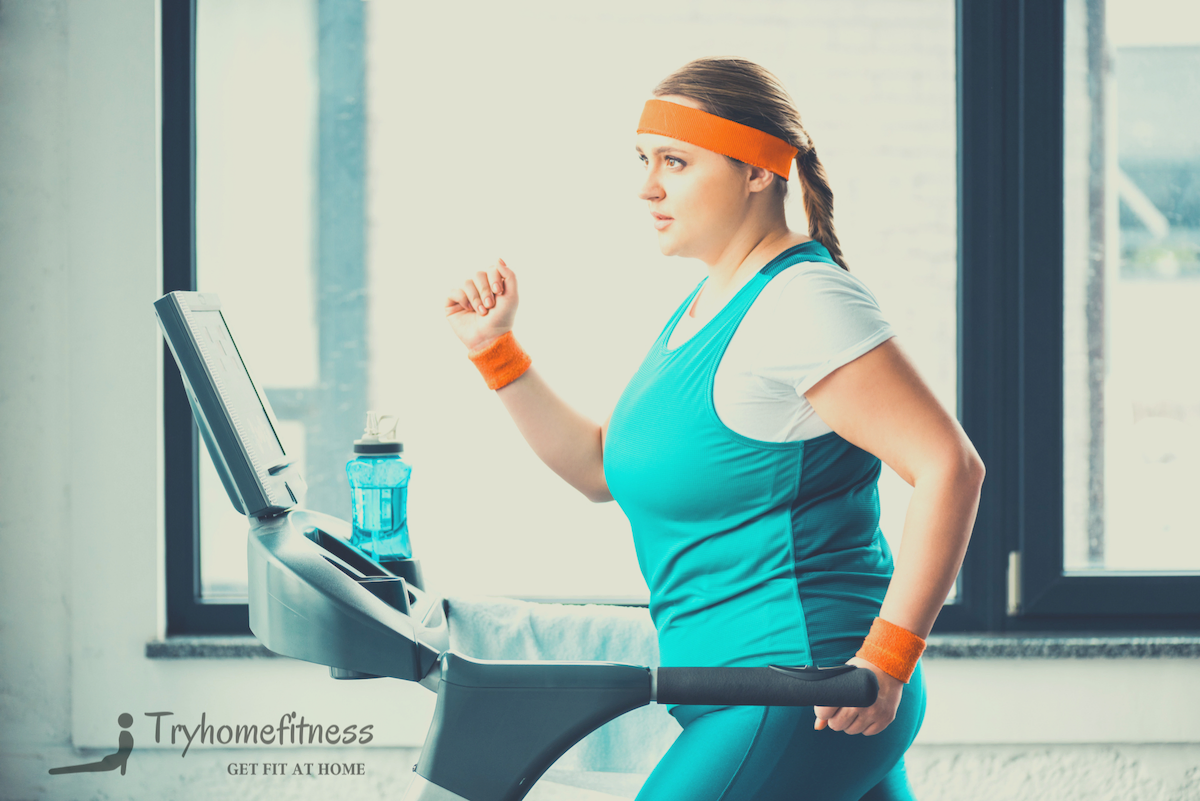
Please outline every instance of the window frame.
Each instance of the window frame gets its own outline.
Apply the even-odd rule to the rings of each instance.
[[[962,568],[956,602],[943,607],[933,633],[1138,632],[1200,630],[1200,575],[1063,575],[1063,217],[1064,3],[1027,0],[957,0],[956,9],[958,156],[958,403],[960,421],[988,468],[976,524]],[[200,600],[198,493],[199,438],[174,360],[164,342],[164,411],[167,634],[250,634],[246,603]],[[163,291],[195,289],[195,80],[196,0],[161,0],[162,58]],[[1020,568],[1012,583],[1020,599],[1011,598],[1009,569],[1012,562]]]
[[[165,340],[162,344],[163,358],[164,523],[165,529],[166,634],[250,634],[247,603],[224,603],[204,602],[201,597],[199,503],[199,435],[176,362]],[[160,17],[162,115],[161,119],[163,292],[196,290],[195,190],[196,174],[195,98],[196,0],[161,0]]]
[[[317,166],[318,201],[314,274],[317,318],[323,321],[318,334],[319,379],[316,386],[266,389],[265,393],[280,421],[318,417],[322,426],[308,428],[306,456],[310,463],[329,466],[320,471],[308,470],[307,506],[319,510],[337,509],[344,499],[337,460],[345,455],[342,446],[360,433],[367,396],[366,298],[363,293],[346,293],[341,287],[362,285],[365,273],[365,94],[364,11],[360,0],[314,0],[318,32],[317,71],[320,79],[318,133],[321,148]],[[166,469],[167,634],[250,634],[247,603],[234,598],[202,597],[199,507],[199,437],[175,362],[164,342],[164,442]],[[164,292],[196,289],[196,56],[197,0],[162,0],[163,206]]]
[[[989,632],[1078,631],[1175,631],[1200,629],[1200,575],[1131,574],[1064,575],[1063,467],[1064,75],[1065,3],[1006,0],[967,2],[958,2],[960,205],[960,320],[971,321],[960,325],[960,404],[963,426],[982,456],[988,470],[969,559],[984,578],[988,602],[977,609]],[[1013,583],[1019,597],[1008,598],[1010,554],[1016,552]]]

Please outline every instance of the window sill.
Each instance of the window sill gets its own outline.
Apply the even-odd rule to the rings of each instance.
[[[145,648],[145,658],[150,659],[235,659],[258,658],[280,658],[279,655],[269,650],[252,636],[176,636],[147,642]]]
[[[1066,634],[1043,636],[994,634],[990,635],[933,635],[928,640],[924,656],[940,659],[1079,659],[1182,658],[1200,657],[1200,635],[1130,636],[1086,636]]]
[[[1200,636],[1035,636],[1002,635],[933,635],[929,639],[923,656],[934,659],[1063,659],[1200,658]],[[279,657],[252,637],[222,636],[177,636],[145,643],[146,659],[234,659]]]

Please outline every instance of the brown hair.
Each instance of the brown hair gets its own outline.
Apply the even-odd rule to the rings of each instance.
[[[691,61],[660,82],[652,91],[653,96],[680,95],[692,99],[707,112],[754,128],[779,138],[798,148],[796,158],[797,170],[803,189],[802,199],[809,226],[809,235],[823,245],[837,264],[848,271],[833,224],[833,198],[824,169],[816,154],[812,140],[802,126],[800,116],[790,96],[776,77],[764,68],[750,61],[733,57],[708,57]],[[787,196],[787,182],[776,177],[777,195],[781,200]],[[726,156],[732,162],[741,165],[746,163]]]

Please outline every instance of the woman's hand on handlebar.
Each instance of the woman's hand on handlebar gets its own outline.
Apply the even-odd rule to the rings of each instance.
[[[501,258],[487,270],[479,272],[464,281],[462,286],[451,291],[445,303],[446,315],[455,334],[470,349],[475,349],[512,329],[518,304],[517,277]]]
[[[814,706],[817,719],[814,727],[819,730],[826,727],[849,734],[860,734],[873,735],[882,732],[894,719],[901,699],[904,683],[888,674],[872,663],[857,656],[850,658],[846,663],[872,670],[878,680],[879,692],[875,703],[869,707],[836,707]]]

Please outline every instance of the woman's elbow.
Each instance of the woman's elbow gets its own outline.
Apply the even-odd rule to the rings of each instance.
[[[963,434],[963,439],[957,451],[957,458],[951,461],[950,466],[956,481],[981,488],[986,472],[985,465],[973,444]]]
[[[972,482],[981,488],[985,478],[986,470],[984,463],[977,453],[972,449],[967,465],[967,474]]]
[[[977,494],[981,492],[985,474],[984,464],[975,451],[971,449],[959,453],[919,472],[914,481],[913,486],[926,480],[940,484],[952,486],[958,494],[972,490]]]

